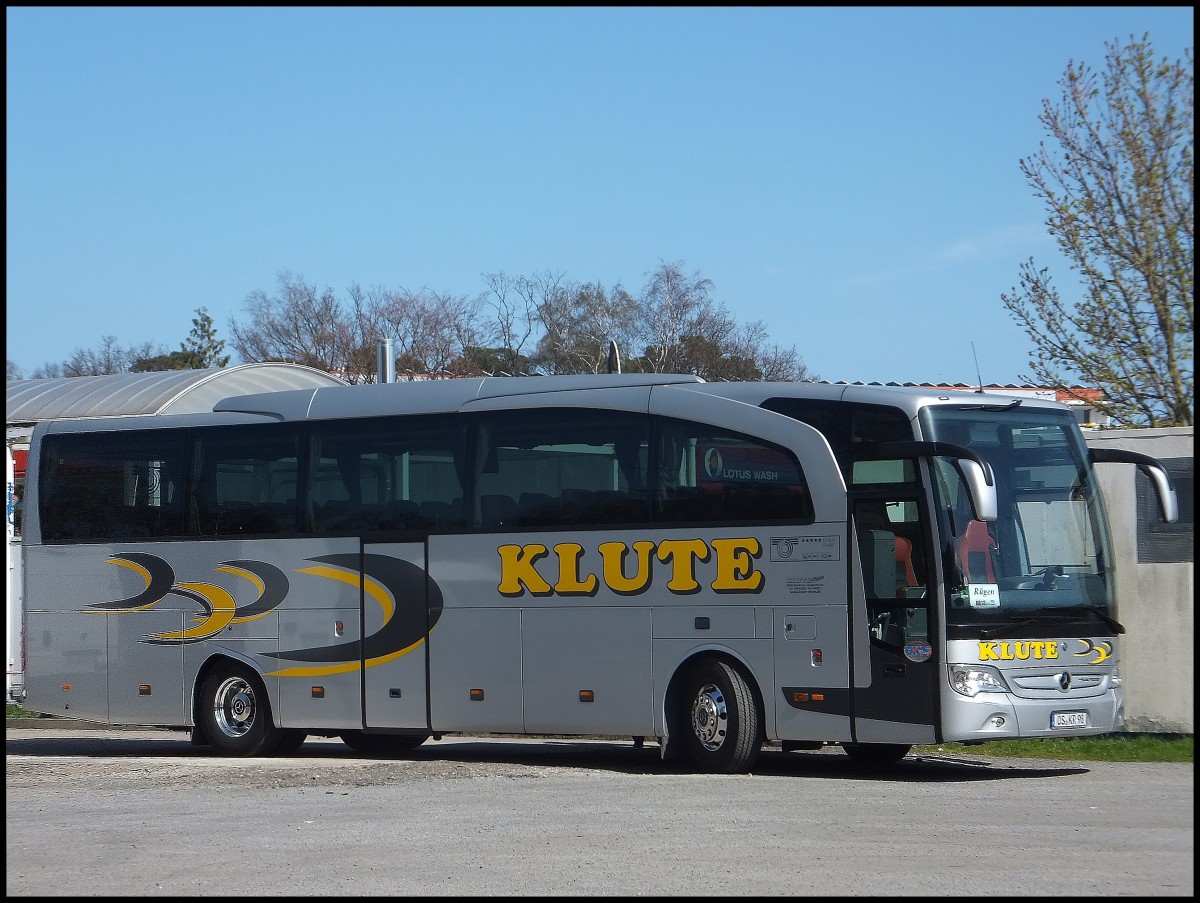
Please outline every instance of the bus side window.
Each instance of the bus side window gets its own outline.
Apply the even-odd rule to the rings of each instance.
[[[747,521],[809,523],[815,515],[807,483],[800,464],[788,450],[767,441],[702,424],[664,419],[659,446],[661,462],[657,511],[660,521],[703,522]]]
[[[477,527],[484,530],[518,527],[583,526],[602,524],[644,524],[650,520],[649,495],[645,492],[649,439],[649,420],[644,414],[571,408],[523,410],[480,418],[478,464],[474,488]]]
[[[347,534],[381,531],[437,530],[464,527],[463,474],[465,444],[462,420],[456,415],[432,414],[390,418],[366,418],[318,424],[313,427],[314,463],[301,496],[311,506],[316,533]]]

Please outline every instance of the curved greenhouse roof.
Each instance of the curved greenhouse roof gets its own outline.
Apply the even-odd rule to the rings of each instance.
[[[251,363],[236,367],[8,381],[6,385],[6,423],[9,427],[34,424],[41,421],[74,418],[207,412],[220,400],[231,396],[280,390],[311,388],[347,384],[336,376],[307,366],[285,363]]]

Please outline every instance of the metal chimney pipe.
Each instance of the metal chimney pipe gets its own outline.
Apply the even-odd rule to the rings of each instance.
[[[392,383],[396,381],[394,352],[391,338],[379,338],[377,352],[377,382],[382,383]]]

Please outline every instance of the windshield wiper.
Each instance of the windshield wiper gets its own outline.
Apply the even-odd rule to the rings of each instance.
[[[1097,606],[1083,606],[1080,610],[1091,612],[1099,618],[1118,635],[1123,634],[1127,631],[1122,624],[1110,615],[1103,609]]]
[[[1085,612],[1095,615],[1117,634],[1125,633],[1125,627],[1098,606],[1081,606],[1072,608],[1048,607],[1010,615],[1010,624],[982,631],[979,636],[985,640],[993,639],[1010,634],[1021,627],[1036,623],[1063,623],[1077,619],[1078,613]]]

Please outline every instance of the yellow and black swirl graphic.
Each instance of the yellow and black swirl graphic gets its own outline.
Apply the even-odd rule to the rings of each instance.
[[[262,654],[293,665],[271,673],[286,676],[308,676],[357,670],[364,662],[369,667],[396,659],[420,645],[441,616],[442,593],[420,566],[388,556],[351,553],[320,556],[305,560],[314,564],[297,572],[361,587],[367,600],[379,604],[384,619],[379,630],[361,639],[354,638],[333,645]],[[203,610],[190,628],[146,635],[142,641],[152,645],[181,645],[197,643],[217,635],[228,626],[255,620],[278,608],[286,599],[291,586],[287,575],[276,566],[263,561],[240,559],[221,562],[215,570],[242,578],[252,585],[257,595],[248,603],[240,605],[232,592],[211,582],[177,581],[173,568],[158,556],[135,552],[111,556],[107,563],[131,569],[141,577],[146,586],[132,597],[89,605],[88,612],[114,615],[151,609],[170,594],[195,601]]]
[[[370,554],[362,556],[362,585],[366,598],[375,600],[383,609],[383,623],[380,630],[363,638],[361,644],[356,638],[337,645],[313,647],[280,652],[277,657],[282,660],[309,663],[308,665],[271,672],[283,676],[313,676],[343,672],[359,668],[360,658],[369,668],[398,658],[421,644],[440,617],[443,605],[440,591],[434,582],[428,581],[425,570],[409,562],[383,555]],[[360,555],[352,553],[321,556],[307,560],[319,563],[316,567],[302,569],[301,572],[358,585]],[[429,596],[427,605],[420,604],[427,592]]]
[[[1100,664],[1106,661],[1112,656],[1114,648],[1112,643],[1108,641],[1102,641],[1097,644],[1086,638],[1082,638],[1078,641],[1083,645],[1083,651],[1072,653],[1077,657],[1095,656],[1088,659],[1087,664],[1094,665]]]
[[[168,563],[159,557],[145,553],[134,552],[110,557],[108,563],[131,569],[145,580],[145,589],[130,598],[89,605],[89,610],[99,613],[116,613],[145,610],[155,605],[170,592],[175,580],[174,571]]]

